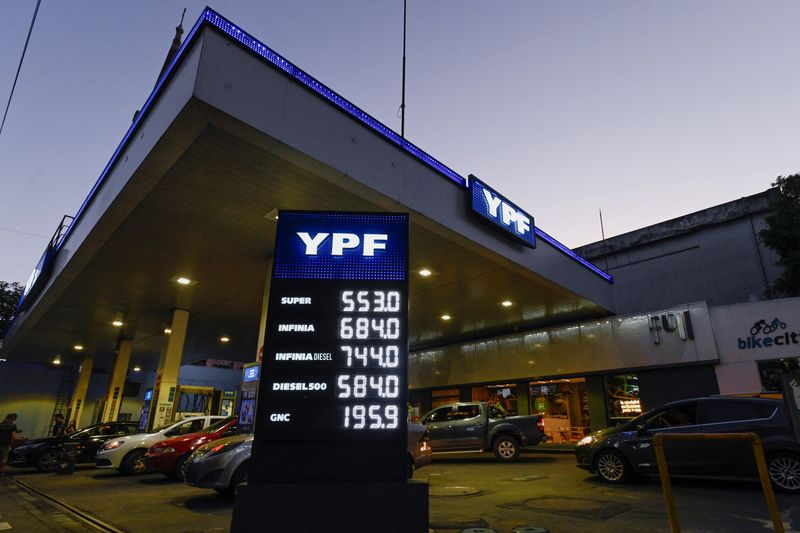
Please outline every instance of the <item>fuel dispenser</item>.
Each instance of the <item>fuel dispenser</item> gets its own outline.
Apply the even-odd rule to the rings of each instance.
[[[255,413],[256,403],[260,373],[260,363],[257,362],[244,365],[241,389],[241,402],[239,415],[238,430],[238,434],[252,434],[254,427]]]
[[[212,387],[198,386],[190,386],[178,385],[173,402],[173,406],[174,420],[178,420],[192,416],[200,416],[217,414],[219,410],[221,391],[217,390]]]
[[[149,417],[153,394],[153,390],[154,389],[150,388],[145,391],[139,422],[139,432],[145,432],[147,428],[147,424]]]
[[[234,413],[237,395],[236,390],[223,390],[221,400],[220,402],[219,415],[224,416],[232,416]]]

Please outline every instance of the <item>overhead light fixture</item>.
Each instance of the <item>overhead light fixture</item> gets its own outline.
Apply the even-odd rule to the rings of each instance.
[[[223,336],[219,338],[220,342],[224,343],[228,343],[230,340],[230,338],[226,336]]]
[[[165,328],[163,333],[168,335],[172,333],[172,330],[169,328]]]
[[[192,283],[192,280],[189,278],[181,276],[176,279],[176,283],[183,285],[188,285]]]
[[[418,271],[418,274],[423,277],[429,277],[434,273],[429,269],[427,268],[423,268]]]
[[[514,303],[509,300],[505,300],[501,302],[501,305],[504,307],[509,307],[513,305],[513,304]]]
[[[447,321],[451,320],[452,317],[448,314],[444,314],[440,316],[440,319],[444,321]]]
[[[55,365],[60,365],[61,363],[61,357],[60,355],[56,355],[52,361],[52,364]]]
[[[134,373],[135,372],[139,372],[141,371],[141,367],[139,365],[135,365],[133,368]]]
[[[73,349],[76,351],[82,351],[84,348],[84,346],[79,344],[77,344],[73,346]]]
[[[112,323],[113,326],[117,327],[121,327],[125,324],[122,321],[118,320],[114,320]]]

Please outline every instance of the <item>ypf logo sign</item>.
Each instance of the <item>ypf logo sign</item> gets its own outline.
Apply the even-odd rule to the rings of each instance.
[[[767,348],[774,346],[786,346],[800,343],[798,332],[786,332],[787,324],[776,317],[771,322],[761,319],[754,323],[749,332],[751,335],[745,338],[738,337],[738,347],[742,350],[750,349]],[[774,333],[779,333],[776,335],[771,335]]]
[[[473,175],[469,175],[470,203],[472,211],[495,225],[526,245],[535,248],[534,221],[530,215]]]

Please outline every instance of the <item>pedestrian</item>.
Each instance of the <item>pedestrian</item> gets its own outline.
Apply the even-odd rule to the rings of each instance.
[[[54,422],[51,434],[54,437],[58,437],[63,436],[65,431],[64,421],[64,417],[60,412],[54,416]]]
[[[71,420],[73,421],[70,421],[66,429],[65,434],[68,435],[76,432],[77,431],[76,427],[76,423],[75,420]]]
[[[15,422],[17,418],[17,414],[15,413],[8,414],[0,425],[0,473],[2,473],[5,464],[10,450],[16,437],[17,429]]]

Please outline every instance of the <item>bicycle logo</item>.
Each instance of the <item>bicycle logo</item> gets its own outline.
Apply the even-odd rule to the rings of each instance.
[[[764,334],[769,334],[780,329],[784,329],[787,327],[786,323],[781,321],[777,317],[769,323],[762,319],[755,323],[750,330],[750,334],[754,336],[760,332]]]

